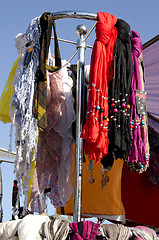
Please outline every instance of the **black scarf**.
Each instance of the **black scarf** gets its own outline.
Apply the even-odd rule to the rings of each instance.
[[[128,96],[130,89],[131,82],[132,76],[132,67],[131,46],[131,42],[129,33],[130,31],[130,26],[126,22],[121,19],[118,19],[116,25],[115,25],[118,31],[118,35],[116,40],[114,54],[114,77],[109,86],[109,120],[110,118],[109,125],[109,142],[108,155],[101,160],[103,167],[106,168],[113,165],[114,159],[122,158],[127,160],[131,147],[131,136],[129,114],[129,109]]]
[[[40,21],[41,32],[40,41],[39,64],[39,66],[36,73],[35,86],[34,96],[33,107],[33,113],[35,118],[37,118],[38,122],[38,127],[45,129],[47,126],[47,116],[46,112],[47,106],[46,100],[47,96],[47,81],[46,70],[53,72],[59,70],[61,67],[61,59],[60,54],[57,37],[56,28],[55,23],[51,16],[50,12],[46,12],[41,16]],[[54,33],[54,37],[55,57],[55,67],[51,67],[47,65],[48,54],[50,45],[52,31],[52,27],[53,27]]]

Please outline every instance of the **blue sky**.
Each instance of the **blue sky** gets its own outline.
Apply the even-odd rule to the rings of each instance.
[[[15,0],[13,1],[9,0],[7,1],[1,1],[0,6],[0,27],[1,31],[0,44],[0,94],[2,93],[5,83],[14,62],[18,56],[18,54],[15,45],[14,37],[19,33],[25,32],[27,27],[31,20],[46,11],[53,12],[71,10],[76,10],[95,13],[100,12],[108,12],[126,21],[130,25],[131,29],[136,31],[140,34],[143,44],[157,35],[158,35],[159,13],[158,15],[159,4],[158,0],[149,1],[141,0],[136,0],[132,1],[126,0],[103,0],[91,1],[93,0],[68,1],[34,0],[29,0],[25,1]],[[3,210],[4,212],[3,221],[11,220],[11,191],[14,178],[13,172],[14,168],[12,164],[2,163],[1,165],[3,185]],[[76,27],[80,24],[85,24],[88,31],[93,25],[95,21],[77,19],[56,20],[57,33],[58,37],[73,41],[77,41],[78,37],[76,33]],[[8,149],[10,138],[9,139],[10,128],[10,124],[4,124],[0,121],[0,147],[3,148]],[[74,45],[64,43],[60,43],[60,50],[62,59],[68,60],[76,50]],[[92,45],[95,39],[94,31],[87,40],[87,44]],[[86,50],[86,64],[90,63],[91,50]],[[49,213],[53,215],[53,208],[49,208]],[[71,63],[76,63],[77,58],[75,57]],[[13,151],[15,151],[14,140],[13,141]]]

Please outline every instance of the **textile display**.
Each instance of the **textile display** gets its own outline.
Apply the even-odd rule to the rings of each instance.
[[[98,12],[98,20],[96,26],[96,40],[93,47],[92,51],[91,60],[89,82],[89,86],[88,91],[89,91],[87,111],[87,117],[86,122],[82,130],[81,137],[85,140],[85,144],[84,148],[86,154],[89,154],[90,160],[96,159],[96,163],[101,158],[108,153],[108,146],[109,142],[108,137],[108,86],[113,77],[113,58],[114,46],[117,35],[117,30],[115,26],[117,19],[116,17],[108,13]]]
[[[109,139],[108,153],[101,161],[102,165],[106,168],[113,165],[114,159],[122,158],[125,160],[128,158],[131,147],[131,143],[130,118],[130,112],[129,114],[130,107],[128,97],[130,90],[131,81],[132,77],[132,70],[131,47],[131,42],[129,34],[130,30],[130,26],[126,22],[121,19],[118,19],[115,25],[116,29],[117,27],[118,35],[115,43],[114,56],[114,76],[112,80],[109,85],[109,134],[108,133]]]
[[[91,55],[90,65],[84,67],[84,82],[82,90],[81,135],[84,145],[83,158],[82,193],[82,202],[81,211],[82,217],[89,217],[106,218],[111,220],[125,223],[126,218],[139,222],[156,226],[156,216],[154,212],[158,187],[158,158],[157,145],[152,146],[157,139],[156,134],[149,147],[148,125],[145,84],[144,65],[142,57],[143,51],[142,41],[139,34],[131,29],[128,23],[121,19],[118,19],[110,13],[98,12],[95,30],[96,36]],[[19,197],[23,192],[24,198],[23,214],[33,212],[42,213],[46,208],[46,198],[48,198],[59,214],[73,215],[73,193],[75,169],[76,104],[77,80],[77,64],[71,64],[61,58],[55,22],[50,12],[46,12],[31,20],[25,33],[15,36],[15,44],[20,55],[14,63],[0,99],[0,120],[6,123],[11,121],[11,131],[15,125],[15,135],[16,157],[14,170],[18,193],[17,200],[13,204],[14,217],[18,215],[17,210],[19,202]],[[46,222],[40,221],[37,227],[39,232],[41,222],[42,229],[37,238],[59,239],[63,240],[68,234],[70,227],[72,231],[71,239],[95,239],[100,226],[89,221],[68,224],[68,222],[51,220],[47,218]],[[114,234],[118,231],[117,239],[129,239],[134,233],[131,229],[118,225],[114,230]],[[51,51],[51,36],[53,32],[54,38],[54,56]],[[154,206],[146,209],[147,200],[151,201],[154,197]],[[101,230],[106,234],[113,233],[106,228]],[[136,236],[140,238],[139,234],[143,232],[139,230]],[[148,173],[143,173],[150,166]],[[150,134],[155,132],[150,128]],[[140,172],[143,176],[137,176]]]
[[[32,20],[25,34],[26,39],[25,44],[25,51],[23,59],[21,63],[19,74],[17,79],[15,83],[15,91],[12,98],[13,113],[14,113],[12,121],[16,127],[16,135],[17,157],[15,164],[16,179],[18,180],[19,190],[21,192],[21,180],[22,178],[23,189],[23,193],[25,197],[24,208],[26,208],[28,204],[31,200],[30,195],[31,187],[32,189],[33,173],[36,166],[32,167],[32,163],[35,159],[36,155],[38,139],[39,132],[38,131],[38,126],[42,128],[44,127],[46,120],[42,118],[46,115],[42,109],[42,104],[39,109],[43,111],[40,114],[42,113],[43,117],[40,117],[40,121],[35,118],[33,114],[32,110],[35,110],[34,103],[37,95],[39,100],[46,106],[47,84],[46,68],[48,68],[52,71],[55,71],[61,67],[61,60],[59,52],[56,48],[55,51],[55,64],[59,64],[57,67],[47,66],[47,59],[49,48],[51,36],[51,29],[53,24],[54,30],[55,35],[56,33],[56,29],[55,24],[52,20],[51,16],[47,13],[44,13],[43,15]],[[48,22],[49,31],[45,28]],[[23,42],[25,39],[19,39],[19,42]],[[58,44],[56,39],[56,47],[57,48]],[[40,98],[41,93],[44,97]],[[38,89],[36,88],[38,82]],[[23,43],[19,44],[23,46]],[[36,85],[34,84],[36,79]],[[44,90],[44,84],[46,88]]]
[[[15,164],[16,179],[18,182],[19,195],[23,187],[23,193],[25,197],[24,204],[24,209],[28,207],[31,209],[36,208],[40,213],[44,209],[40,203],[45,190],[45,187],[40,194],[39,187],[42,182],[39,176],[40,182],[37,182],[37,175],[41,170],[45,168],[45,162],[43,167],[41,163],[37,162],[35,170],[35,162],[37,151],[38,137],[40,140],[43,133],[38,130],[38,126],[45,129],[46,125],[39,125],[39,123],[33,114],[35,107],[34,105],[36,96],[40,99],[39,91],[42,90],[42,94],[45,92],[46,104],[51,104],[48,108],[49,126],[47,129],[52,128],[55,132],[53,145],[57,146],[56,137],[59,138],[60,144],[58,147],[59,151],[56,153],[56,146],[54,152],[59,156],[57,157],[53,157],[55,164],[54,166],[55,178],[53,189],[60,189],[59,202],[60,206],[65,204],[67,202],[72,191],[72,187],[69,179],[71,168],[71,164],[74,157],[71,149],[74,141],[72,134],[72,124],[75,120],[75,113],[73,108],[74,102],[71,91],[72,85],[72,79],[68,77],[67,62],[62,63],[67,65],[62,68],[61,72],[56,72],[61,66],[61,59],[58,44],[55,24],[48,12],[32,20],[24,34],[18,34],[15,45],[20,53],[20,62],[16,77],[10,84],[15,90],[11,99],[11,104],[13,108],[11,115],[12,121],[16,128],[15,141],[17,150],[17,154]],[[51,61],[55,63],[55,65],[50,65],[50,59],[48,59],[50,43],[52,25],[54,29],[55,41],[55,58]],[[52,120],[50,107],[55,107],[55,119]],[[48,92],[44,90],[44,86],[42,86],[44,82]],[[33,185],[36,186],[36,191],[30,191],[33,189]],[[38,83],[42,84],[40,88],[36,88]],[[54,198],[54,193],[51,192],[52,198]],[[49,31],[45,28],[48,23],[48,26]],[[62,85],[58,87],[58,81]],[[49,174],[52,168],[48,168]],[[47,137],[51,136],[51,130],[50,132]],[[52,97],[50,94],[52,87]],[[33,202],[37,202],[34,207]],[[61,153],[60,147],[63,149]],[[56,193],[55,195],[55,203],[56,201]],[[20,52],[19,48],[23,49]],[[56,70],[55,74],[51,76]],[[55,77],[57,82],[54,81]],[[50,125],[54,122],[53,126]],[[40,164],[40,170],[38,164]],[[39,155],[37,157],[39,160]],[[58,166],[58,171],[56,171]]]
[[[2,223],[0,223],[0,238],[3,240],[7,240],[9,239],[16,240],[14,239],[23,240],[35,239],[40,240],[44,239],[51,240],[75,240],[73,239],[84,240],[88,239],[91,240],[100,239],[100,240],[104,239],[108,240],[112,239],[113,240],[126,240],[130,239],[141,240],[150,240],[152,239],[157,240],[159,239],[156,233],[152,228],[144,226],[137,225],[136,227],[127,227],[121,224],[101,224],[90,221],[82,221],[77,223],[75,222],[70,223],[66,220],[60,219],[51,219],[46,215],[39,215],[35,216],[30,214],[21,219],[14,220]]]

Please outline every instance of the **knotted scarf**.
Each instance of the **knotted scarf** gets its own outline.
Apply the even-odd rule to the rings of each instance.
[[[106,238],[103,239],[123,240],[133,239],[138,240],[143,240],[158,239],[155,231],[152,229],[144,226],[128,227],[121,224],[104,224],[100,226],[101,235]],[[100,237],[99,239],[101,239]]]
[[[103,158],[101,162],[104,168],[106,168],[113,165],[114,159],[121,158],[126,159],[129,155],[131,147],[131,136],[129,115],[129,110],[130,106],[128,102],[128,96],[130,89],[131,82],[132,76],[132,69],[131,46],[131,42],[129,34],[130,32],[130,26],[126,22],[121,19],[118,19],[116,25],[117,30],[118,34],[115,44],[114,55],[114,77],[112,81],[109,85],[109,140],[108,155]]]
[[[144,239],[149,240],[154,239],[152,240],[156,240],[158,239],[155,231],[151,228],[149,228],[145,226],[139,226],[141,225],[137,226],[132,228],[130,228],[133,234],[133,239],[138,240],[142,240]]]
[[[81,240],[85,239],[86,240],[92,240],[96,239],[96,235],[98,234],[99,223],[95,223],[91,221],[84,221],[82,222],[77,222],[79,223],[74,222],[69,224],[69,225],[73,232],[71,239],[72,240]]]
[[[139,61],[138,59],[142,51],[142,42],[140,36],[137,32],[131,31],[132,54],[132,58],[133,70],[132,77],[131,88],[129,96],[130,108],[131,134],[133,142],[132,143],[132,150],[130,151],[130,155],[128,159],[128,164],[133,171],[133,169],[140,172],[144,170],[144,166],[146,165],[147,161],[146,162],[145,145],[145,140],[144,125],[143,116],[138,114],[137,108],[136,95],[136,90],[141,90],[141,80],[139,68]],[[142,94],[140,94],[141,96],[142,98]]]
[[[90,160],[96,159],[96,162],[106,154],[108,153],[108,143],[109,145],[108,136],[108,86],[113,77],[113,65],[114,63],[113,58],[114,46],[117,36],[117,30],[115,26],[114,26],[118,18],[108,13],[100,12],[98,14],[98,21],[96,25],[96,39],[93,48],[91,58],[90,70],[89,83],[89,93],[87,105],[87,117],[86,122],[83,128],[81,135],[85,140],[85,144],[84,148],[86,154],[89,154]]]
[[[40,47],[39,62],[39,66],[36,73],[36,81],[34,95],[33,109],[33,113],[35,117],[38,121],[38,126],[44,130],[47,126],[47,116],[46,112],[47,102],[46,103],[47,95],[47,81],[46,70],[48,70],[52,72],[59,70],[61,67],[61,59],[58,44],[56,29],[55,23],[51,16],[49,12],[45,12],[40,18],[41,33],[40,40]],[[50,44],[52,29],[53,25],[55,41],[54,47],[55,45],[55,67],[49,67],[47,64],[48,55]]]
[[[67,238],[69,231],[69,222],[65,221],[67,220],[54,219],[43,223],[42,224],[41,228],[40,233],[43,238],[44,240],[44,238],[50,240],[65,240]]]

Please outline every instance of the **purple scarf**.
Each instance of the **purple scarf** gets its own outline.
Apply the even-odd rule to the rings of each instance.
[[[138,115],[137,111],[136,100],[136,90],[141,90],[141,78],[139,68],[139,63],[138,59],[142,51],[142,42],[138,33],[134,31],[131,31],[131,35],[132,53],[132,62],[133,68],[132,77],[131,88],[129,96],[130,110],[130,122],[132,142],[132,149],[130,153],[130,155],[128,159],[128,163],[131,169],[134,170],[139,171],[139,172],[143,170],[146,163],[145,142],[144,125],[143,117],[142,115]]]

